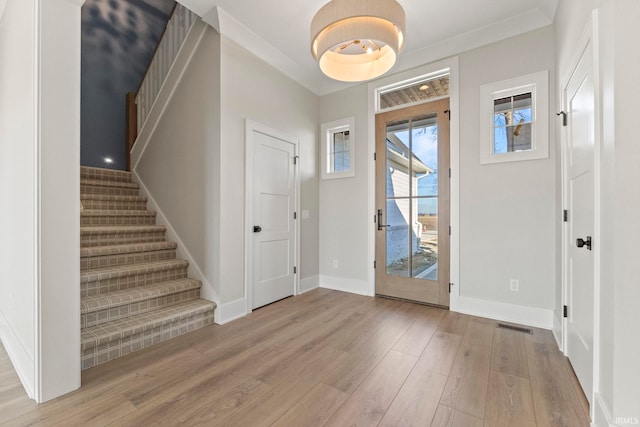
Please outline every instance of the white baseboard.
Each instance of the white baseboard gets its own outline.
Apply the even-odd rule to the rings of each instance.
[[[364,280],[357,280],[325,275],[319,275],[319,287],[329,289],[367,296],[373,296],[370,291],[370,286],[368,281]]]
[[[594,406],[593,410],[594,418],[591,425],[594,427],[618,427],[613,421],[611,413],[605,402],[600,394],[596,392],[594,395]]]
[[[14,368],[27,394],[30,399],[35,399],[35,366],[33,358],[31,358],[11,326],[7,321],[2,312],[0,312],[0,340],[11,361]]]
[[[156,219],[158,224],[166,226],[167,230],[166,235],[168,240],[178,243],[177,253],[178,257],[189,261],[188,274],[189,276],[202,282],[201,294],[202,298],[214,302],[220,307],[220,300],[213,287],[206,277],[193,257],[190,253],[169,221],[153,197],[136,171],[134,169],[133,173],[134,179],[140,186],[140,194],[148,198],[148,209],[156,211],[157,215]]]
[[[319,287],[319,275],[315,275],[313,276],[307,277],[300,280],[300,285],[299,294],[301,294],[310,291]]]
[[[563,340],[562,336],[563,332],[562,320],[557,316],[555,312],[554,311],[553,320],[553,327],[552,332],[559,349],[562,352],[564,352],[563,344]]]
[[[234,301],[228,302],[230,303],[219,304],[215,312],[215,323],[221,325],[227,323],[245,316],[248,314],[247,307],[247,302],[246,298],[242,298]]]
[[[459,296],[459,312],[466,314],[519,324],[551,330],[553,327],[553,310],[543,309],[475,298]]]

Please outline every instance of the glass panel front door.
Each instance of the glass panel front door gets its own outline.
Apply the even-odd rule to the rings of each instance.
[[[376,115],[377,153],[384,153],[384,157],[378,154],[376,199],[379,207],[384,206],[384,214],[381,210],[377,219],[384,222],[378,225],[376,257],[377,262],[376,283],[376,293],[448,306],[448,288],[446,298],[440,294],[441,281],[448,280],[448,147],[449,129],[448,116],[444,112],[448,107],[448,100],[443,100]],[[447,255],[444,260],[447,265],[442,275],[441,241],[446,238]],[[442,169],[447,172],[444,181],[439,173]],[[447,236],[442,236],[443,225],[447,227]],[[443,190],[445,198],[446,210],[441,200]],[[446,215],[445,222],[441,218],[442,213]],[[404,293],[401,288],[409,288]]]

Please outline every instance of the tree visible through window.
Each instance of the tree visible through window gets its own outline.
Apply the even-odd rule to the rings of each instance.
[[[519,151],[531,150],[532,146],[532,93],[528,92],[521,94],[507,97],[494,100],[494,154],[500,154]]]

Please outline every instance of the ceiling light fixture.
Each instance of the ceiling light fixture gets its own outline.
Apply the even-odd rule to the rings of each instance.
[[[425,91],[429,89],[429,86],[427,85],[423,85],[419,87],[419,90],[424,91]]]
[[[313,18],[311,25],[311,48],[313,57],[318,61],[320,68],[324,74],[336,80],[348,82],[366,81],[381,76],[392,68],[404,45],[405,23],[405,13],[401,5],[396,0],[332,0],[320,9]]]

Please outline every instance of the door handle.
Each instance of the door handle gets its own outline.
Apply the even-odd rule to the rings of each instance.
[[[262,230],[261,226],[254,226],[253,228],[253,232],[256,233],[258,233],[262,231]]]
[[[378,209],[377,214],[377,220],[378,228],[376,228],[380,231],[384,227],[389,227],[389,225],[383,225],[382,222],[382,218],[383,212],[382,214],[382,209]]]
[[[588,250],[592,250],[592,237],[587,235],[586,240],[581,239],[583,238],[578,238],[576,241],[576,246],[579,248],[581,248],[585,246]]]

